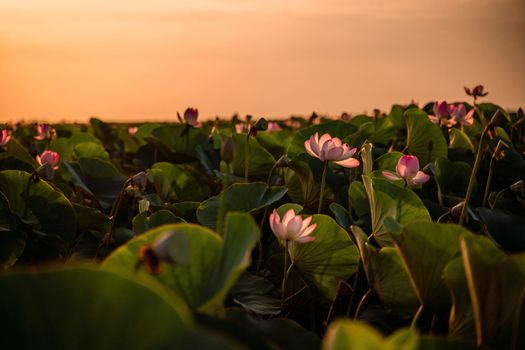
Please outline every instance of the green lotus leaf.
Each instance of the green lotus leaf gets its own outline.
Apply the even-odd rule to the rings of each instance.
[[[0,276],[0,300],[3,316],[0,323],[4,332],[0,340],[0,347],[7,349],[125,349],[207,348],[221,344],[218,348],[230,348],[226,343],[199,335],[195,330],[190,312],[182,301],[153,286],[146,286],[107,271],[102,271],[92,267],[78,267],[59,270],[55,269],[37,273],[29,272],[6,274]]]
[[[73,153],[77,159],[82,157],[91,158],[96,158],[105,161],[109,161],[109,156],[106,150],[100,144],[92,142],[82,142],[75,145],[73,149]]]
[[[82,189],[96,198],[102,207],[106,209],[111,207],[115,200],[118,196],[126,179],[115,167],[112,163],[96,158],[89,158],[81,157],[77,163],[63,162],[71,175],[73,182]]]
[[[245,163],[247,147],[247,140],[249,140],[248,149],[248,177],[262,177],[266,178],[271,169],[274,165],[276,161],[272,154],[259,144],[256,138],[251,137],[247,138],[247,134],[234,134],[232,137],[235,147],[234,158],[232,163],[234,174],[238,176],[244,176],[245,172]]]
[[[460,254],[459,247],[460,238],[471,235],[470,231],[460,226],[453,224],[440,224],[432,222],[418,221],[406,225],[400,234],[393,234],[396,247],[400,252],[419,300],[424,308],[435,313],[447,312],[451,302],[449,293],[442,276],[446,265]]]
[[[443,196],[455,196],[464,199],[469,182],[472,169],[466,162],[452,162],[445,158],[438,158],[435,162],[435,179]]]
[[[337,224],[331,217],[324,215],[313,215],[312,223],[318,225],[311,235],[317,238],[313,241],[305,244],[301,244],[292,242],[289,247],[290,256],[295,268],[308,283],[321,291],[327,297],[333,300],[337,294],[337,288],[340,280],[346,280],[355,273],[359,262],[359,254],[357,248],[346,231]]]
[[[203,178],[203,172],[190,165],[174,164],[164,162],[154,163],[152,168],[148,172],[152,176],[155,187],[160,197],[165,201],[171,200],[186,201],[202,201],[210,197],[210,192],[209,186],[205,178]]]
[[[389,217],[392,218],[402,225],[405,225],[418,220],[430,221],[430,216],[426,208],[421,200],[412,190],[398,186],[387,180],[379,178],[373,178],[370,176],[363,176],[364,184],[369,202],[371,217],[371,228],[376,240],[380,246],[392,246],[392,239],[387,230],[384,224],[385,219]]]
[[[405,112],[405,116],[407,128],[407,140],[406,142],[409,153],[418,157],[421,167],[435,160],[440,157],[447,157],[448,146],[440,128],[432,123],[424,112],[416,108],[411,108]]]
[[[364,323],[346,320],[342,320],[332,323],[328,329],[323,342],[323,350],[337,350],[341,349],[356,350],[435,350],[447,349],[458,350],[464,349],[473,350],[477,348],[472,345],[434,336],[419,336],[416,331],[409,329],[401,329],[392,334],[388,338],[384,338],[380,333],[370,326]]]
[[[523,314],[525,291],[525,254],[507,256],[492,243],[488,238],[481,236],[464,236],[461,242],[461,250],[465,272],[476,328],[476,342],[478,346],[488,346],[492,348],[519,348],[525,344],[525,338],[523,334],[524,320]]]
[[[57,236],[68,243],[74,241],[76,230],[76,217],[74,209],[68,199],[60,192],[56,190],[44,180],[35,181],[31,174],[17,170],[5,170],[0,172],[0,190],[8,201],[11,212],[30,225],[36,230],[52,236]]]
[[[230,213],[226,218],[224,239],[206,227],[186,223],[166,225],[152,229],[133,239],[115,251],[104,261],[103,268],[136,277],[139,280],[159,285],[173,292],[183,299],[192,309],[208,313],[215,313],[221,308],[225,296],[249,263],[250,252],[259,238],[260,232],[250,215],[243,213]],[[139,251],[142,246],[149,245],[166,232],[184,236],[188,243],[188,261],[184,265],[164,263],[161,273],[157,276],[151,274],[142,268],[135,272],[135,267],[139,257]],[[177,243],[176,239],[170,243]]]
[[[377,294],[386,307],[405,317],[409,317],[414,314],[419,305],[419,301],[417,297],[401,258],[398,251],[392,247],[384,247],[379,249],[368,243],[368,238],[364,232],[360,227],[353,225],[351,229],[358,247],[364,269],[369,285]]]
[[[203,225],[211,228],[215,228],[222,200],[223,210],[223,214],[232,211],[239,211],[253,213],[279,200],[286,194],[287,190],[285,187],[268,187],[265,183],[258,182],[254,183],[242,183],[234,184],[227,188],[220,194],[210,198],[200,204],[197,210],[197,220]]]
[[[197,156],[197,146],[204,148],[206,148],[208,141],[208,135],[200,128],[196,128],[190,127],[185,124],[174,124],[172,125],[161,125],[151,131],[151,134],[159,141],[170,149],[173,153],[181,153],[194,158]]]
[[[467,283],[462,257],[461,256],[451,260],[445,268],[443,277],[451,295],[452,303],[449,320],[449,337],[455,339],[471,343],[476,343],[476,332],[472,306]]]
[[[15,140],[11,139],[7,144],[4,152],[0,152],[0,166],[2,170],[21,170],[31,172],[38,166],[36,161],[26,149]]]

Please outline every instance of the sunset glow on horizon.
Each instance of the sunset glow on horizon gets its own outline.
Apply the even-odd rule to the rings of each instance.
[[[371,112],[375,107],[387,111],[393,103],[468,100],[463,91],[463,85],[484,84],[489,92],[486,101],[496,101],[504,107],[514,109],[525,105],[525,1],[521,0],[427,0],[377,1],[311,0],[282,2],[274,0],[202,0],[189,2],[161,0],[91,1],[84,4],[63,0],[39,0],[17,1],[8,0],[0,2],[0,121],[18,120],[85,121],[92,115],[108,121],[176,121],[176,113],[190,106],[199,108],[202,118],[229,117],[235,113],[274,118],[315,112],[336,116],[345,111],[352,113]]]

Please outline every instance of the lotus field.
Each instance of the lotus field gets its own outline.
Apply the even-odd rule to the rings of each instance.
[[[249,117],[200,121],[197,109],[189,108],[172,123],[112,124],[94,118],[87,124],[3,124],[0,134],[0,281],[1,349],[476,349],[525,349],[525,117],[522,110],[509,111],[487,101],[482,86],[467,90],[467,102],[432,102],[420,107],[394,105],[389,112],[331,118],[317,116],[271,121]]]

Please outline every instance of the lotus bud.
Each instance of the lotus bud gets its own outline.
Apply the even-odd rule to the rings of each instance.
[[[235,144],[232,138],[231,137],[227,139],[223,142],[220,151],[222,161],[223,159],[227,164],[231,164],[233,161],[235,153]]]
[[[261,118],[250,128],[249,135],[255,136],[258,131],[264,131],[268,129],[268,123],[265,118]]]
[[[198,109],[191,108],[187,108],[184,113],[184,120],[186,124],[191,126],[194,127],[198,127],[201,125],[198,121]]]
[[[464,87],[466,94],[475,98],[487,96],[486,95],[489,93],[484,91],[484,86],[482,85],[476,85],[473,89],[467,88],[469,87]]]
[[[5,146],[9,141],[11,137],[8,130],[7,129],[4,129],[0,130],[0,146]]]

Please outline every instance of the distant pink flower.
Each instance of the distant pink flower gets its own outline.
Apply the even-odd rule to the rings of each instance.
[[[128,130],[128,134],[131,136],[135,136],[136,132],[137,134],[138,128],[139,127],[129,127]]]
[[[184,119],[185,123],[193,127],[199,127],[202,125],[201,124],[198,120],[198,109],[191,108],[187,108],[185,112],[184,113]]]
[[[41,155],[37,155],[36,158],[38,164],[43,165],[48,162],[53,168],[54,169],[58,169],[57,165],[59,161],[59,153],[48,150],[45,150]]]
[[[273,132],[280,131],[282,130],[281,126],[276,122],[269,122],[267,131],[269,132]]]
[[[237,123],[239,124],[235,124],[235,129],[236,133],[242,133],[247,130],[246,124],[242,123]]]
[[[474,122],[474,118],[473,118],[475,110],[471,109],[467,114],[464,104],[461,103],[456,106],[452,109],[451,116],[455,121],[467,126],[472,126]]]
[[[383,176],[390,180],[399,180],[404,179],[408,186],[413,186],[426,183],[430,178],[430,176],[419,170],[420,167],[418,159],[416,156],[407,155],[403,155],[399,160],[396,166],[396,171],[397,175],[389,171],[382,171]]]
[[[41,124],[37,125],[37,133],[38,135],[34,137],[37,140],[43,140],[51,138],[53,130],[49,124]]]
[[[5,146],[9,141],[11,137],[8,130],[6,129],[4,129],[0,131],[0,146]]]
[[[300,215],[296,215],[293,209],[289,209],[282,218],[282,222],[277,210],[274,209],[269,219],[271,229],[278,239],[288,241],[290,240],[299,243],[307,243],[315,240],[315,237],[309,235],[315,230],[317,225],[315,224],[310,225],[313,216],[306,217],[304,220]]]
[[[451,115],[455,107],[451,104],[449,105],[445,100],[440,103],[436,101],[433,107],[433,111],[434,115],[429,115],[429,119],[435,124],[442,125],[449,127],[451,127],[457,123],[455,119]]]
[[[352,148],[347,144],[343,144],[341,140],[336,137],[332,138],[329,134],[326,133],[319,137],[317,132],[305,141],[304,145],[306,150],[310,155],[319,159],[322,161],[333,161],[337,164],[347,168],[351,168],[358,167],[360,163],[359,160],[351,157],[356,153],[356,148]]]

